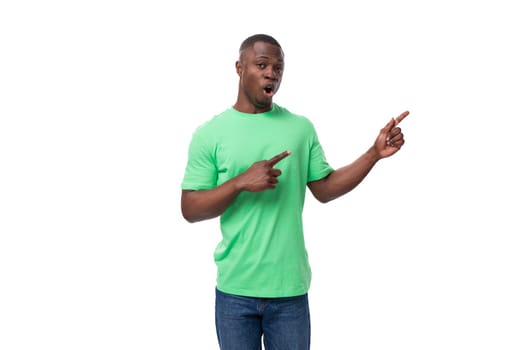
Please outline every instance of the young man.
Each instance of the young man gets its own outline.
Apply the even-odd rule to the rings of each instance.
[[[310,349],[310,319],[307,293],[310,285],[311,274],[303,236],[302,213],[306,186],[320,202],[328,202],[350,191],[360,183],[378,161],[397,152],[404,143],[403,134],[397,124],[409,114],[405,112],[388,122],[381,130],[372,147],[352,163],[335,171],[327,162],[312,123],[305,117],[296,115],[271,101],[280,86],[284,68],[284,54],[279,43],[271,36],[259,34],[248,38],[242,43],[236,69],[239,79],[238,97],[235,104],[196,129],[189,148],[188,162],[182,185],[181,207],[184,218],[191,223],[220,216],[222,239],[215,251],[214,256],[218,269],[216,295],[216,329],[220,348],[224,350],[260,350],[262,338],[266,349]]]

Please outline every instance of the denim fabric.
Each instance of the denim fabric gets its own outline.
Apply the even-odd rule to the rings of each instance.
[[[216,290],[216,302],[215,306],[216,328],[219,345],[221,350],[261,350],[261,338],[263,341],[265,350],[310,350],[310,314],[307,294],[295,297],[275,298],[256,298],[232,295]]]

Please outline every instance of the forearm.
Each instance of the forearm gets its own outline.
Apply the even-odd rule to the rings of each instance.
[[[210,190],[183,190],[181,198],[181,208],[183,216],[188,222],[195,222],[214,218],[222,214],[242,191],[256,192],[275,189],[278,182],[277,177],[281,175],[281,171],[272,167],[283,159],[290,155],[290,151],[287,150],[279,154],[268,160],[264,160],[253,163],[247,170],[217,187]]]
[[[193,191],[189,190],[183,190],[181,198],[181,208],[183,217],[189,222],[191,223],[214,218],[220,216],[229,206],[235,199],[241,191],[236,184],[235,180],[233,179],[213,189],[209,190],[197,190]]]
[[[325,203],[337,198],[349,192],[359,185],[368,174],[374,166],[381,158],[372,146],[370,149],[350,164],[336,170],[331,173],[326,177],[320,180],[309,183],[308,185],[314,196],[320,201]]]

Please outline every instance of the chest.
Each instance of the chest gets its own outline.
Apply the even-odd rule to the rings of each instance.
[[[218,137],[216,147],[215,160],[220,179],[224,181],[246,170],[255,162],[268,159],[287,150],[291,151],[291,155],[277,164],[276,168],[283,170],[293,169],[298,170],[307,167],[311,142],[311,136],[307,129],[296,123],[284,123],[276,121],[264,123],[248,123],[230,129]]]

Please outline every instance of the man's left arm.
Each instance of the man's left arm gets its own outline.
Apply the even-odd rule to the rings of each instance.
[[[410,112],[406,111],[396,118],[392,118],[381,130],[374,143],[366,152],[350,164],[335,170],[322,179],[315,181],[309,182],[308,186],[315,198],[324,203],[328,202],[341,196],[349,192],[359,185],[379,160],[389,157],[399,151],[404,143],[404,137],[398,125]]]

